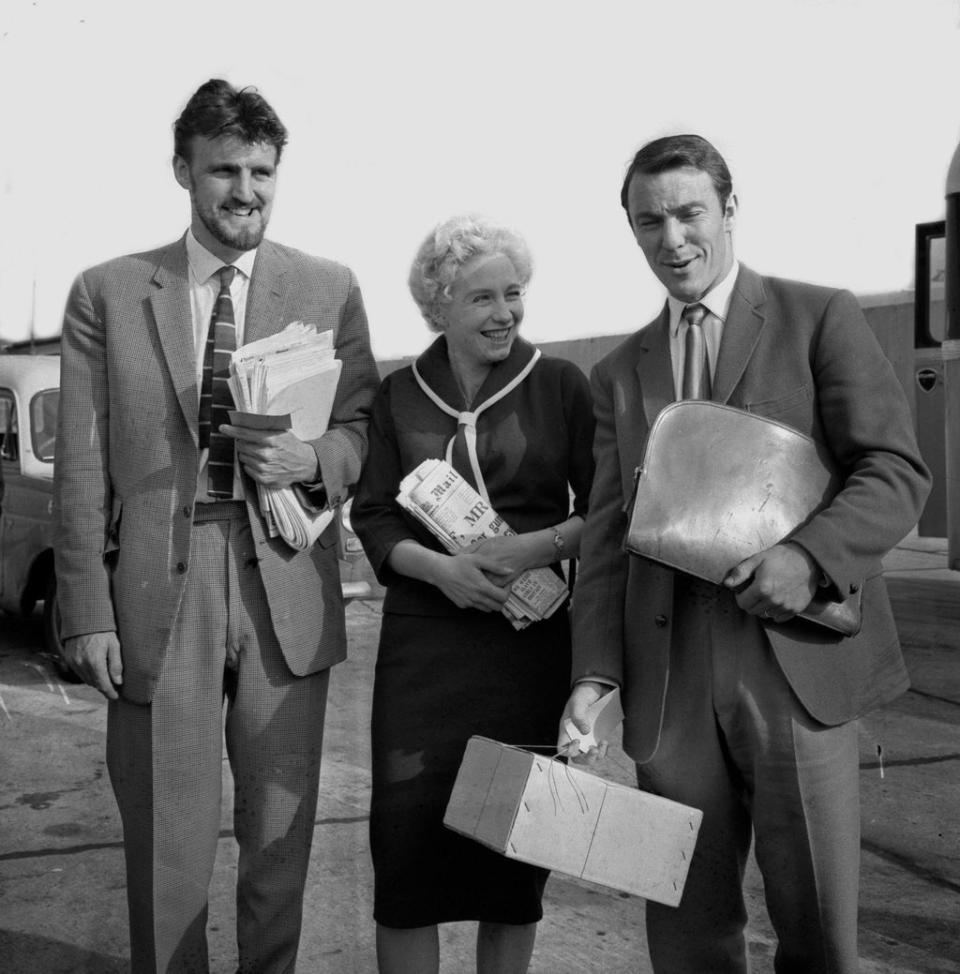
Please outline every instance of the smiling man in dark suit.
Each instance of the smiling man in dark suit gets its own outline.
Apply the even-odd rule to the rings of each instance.
[[[124,827],[133,972],[207,972],[207,893],[219,836],[223,732],[235,783],[234,828],[239,848],[237,911],[239,970],[269,974],[293,972],[299,939],[303,892],[315,815],[329,668],[345,657],[345,623],[338,568],[335,520],[308,551],[295,552],[270,534],[257,503],[257,486],[305,485],[319,502],[337,506],[357,479],[365,452],[368,411],[378,382],[360,292],[349,269],[264,239],[287,129],[258,92],[213,79],[196,90],[175,125],[174,176],[191,198],[191,224],[184,238],[157,250],[119,258],[80,274],[69,296],[63,328],[61,393],[55,481],[57,574],[66,660],[109,700],[106,756]],[[331,333],[342,372],[327,433],[304,443],[291,432],[258,433],[223,427],[223,375],[231,349],[275,333],[296,319]]]
[[[595,366],[592,378],[596,417],[596,470],[573,605],[574,688],[568,708],[584,732],[584,709],[615,685],[625,697],[624,749],[637,763],[639,787],[704,810],[704,819],[679,908],[647,903],[647,938],[657,974],[741,974],[747,970],[742,879],[752,834],[777,943],[777,974],[853,974],[857,969],[859,822],[857,716],[903,692],[908,682],[881,573],[881,558],[916,524],[930,478],[919,456],[906,398],[851,293],[761,276],[736,261],[732,241],[738,206],[727,164],[712,145],[695,135],[657,139],[637,152],[622,185],[621,201],[644,257],[669,294],[662,314]],[[704,398],[776,419],[825,444],[842,473],[842,487],[831,503],[791,538],[733,567],[722,586],[714,586],[625,554],[622,549],[633,482],[651,423],[662,408],[678,398]],[[850,638],[796,618],[821,586],[843,599],[862,588],[862,630]]]

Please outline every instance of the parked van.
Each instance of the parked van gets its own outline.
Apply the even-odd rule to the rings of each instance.
[[[44,648],[59,662],[59,642],[52,546],[52,480],[59,392],[59,358],[55,356],[0,355],[0,470],[3,480],[3,493],[0,499],[0,608],[8,612],[29,614],[40,600],[44,602],[43,627]]]

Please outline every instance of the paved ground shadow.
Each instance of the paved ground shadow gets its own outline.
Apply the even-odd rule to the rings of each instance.
[[[128,974],[129,968],[126,959],[112,957],[49,938],[32,934],[0,929],[0,953],[4,974],[87,974]]]

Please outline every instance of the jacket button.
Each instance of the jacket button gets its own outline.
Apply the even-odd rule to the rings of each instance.
[[[858,592],[860,587],[859,584],[854,583],[850,585],[850,590],[851,594],[854,594]]]
[[[183,508],[183,513],[184,517],[190,518],[192,516],[193,510],[190,505],[185,505]]]
[[[661,614],[656,616],[654,621],[657,628],[661,628],[665,627],[668,622],[668,618],[664,615]]]
[[[182,562],[178,562],[176,568],[178,572],[182,574],[187,571],[187,567],[186,563]]]

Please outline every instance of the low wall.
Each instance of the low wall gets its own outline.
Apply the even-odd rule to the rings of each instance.
[[[861,296],[859,300],[869,323],[886,355],[891,362],[908,397],[914,417],[916,416],[914,334],[914,302],[912,290],[885,294]],[[626,338],[626,334],[614,335],[538,343],[544,353],[572,361],[588,374],[592,366]],[[382,375],[386,375],[398,368],[413,361],[414,356],[379,360],[378,364]]]

